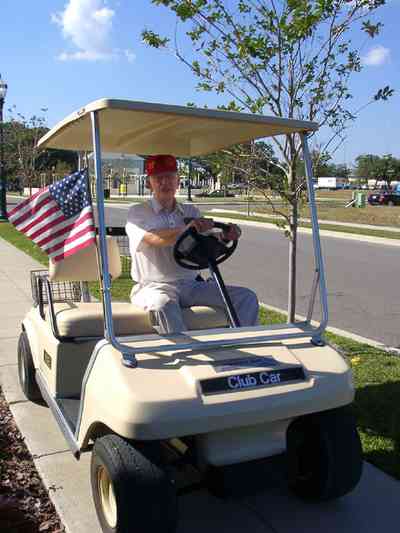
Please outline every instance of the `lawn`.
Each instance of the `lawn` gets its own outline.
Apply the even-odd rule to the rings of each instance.
[[[400,232],[394,232],[383,229],[373,229],[343,226],[331,224],[324,224],[322,219],[319,219],[319,225],[320,229],[325,230],[334,231],[342,233],[356,234],[391,239],[400,239]],[[218,218],[227,218],[238,221],[245,220],[260,222],[268,222],[272,223],[279,220],[270,213],[271,217],[252,215],[249,218],[246,214],[242,214],[220,211],[216,211],[214,210],[204,214],[218,220]],[[299,227],[311,228],[311,223],[305,222],[300,222]]]
[[[358,208],[332,207],[328,207],[323,204],[318,204],[318,216],[320,220],[328,220],[351,223],[390,226],[396,226],[400,228],[400,207],[374,206],[368,206],[364,208]],[[309,209],[302,209],[301,216],[307,218],[309,215]]]
[[[395,206],[391,207],[385,206],[372,206],[368,205],[364,208],[352,208],[354,207],[345,208],[344,204],[331,206],[330,202],[319,202],[317,206],[318,217],[320,221],[326,220],[333,221],[350,223],[365,224],[383,226],[396,226],[400,228],[400,207]],[[272,208],[264,206],[257,206],[256,210],[260,213],[272,215],[273,213]],[[301,208],[300,213],[300,218],[310,218],[310,209],[306,206]]]
[[[321,191],[316,193],[318,216],[320,220],[326,220],[350,223],[391,226],[396,226],[400,228],[400,207],[395,206],[391,207],[385,206],[372,206],[368,205],[364,208],[355,208],[351,207],[345,208],[345,206],[351,199],[353,191]],[[262,204],[258,204],[256,208],[257,212],[264,214],[273,214],[272,210],[265,202]],[[301,207],[300,216],[303,218],[310,218],[310,212],[308,205]],[[366,194],[372,191],[361,191]],[[251,203],[252,211],[256,210]]]
[[[356,388],[355,410],[365,459],[394,477],[400,480],[400,357],[382,350],[341,337],[327,333],[327,339],[349,362],[352,367]],[[20,234],[10,224],[0,224],[0,236],[36,259],[43,264],[47,264],[46,256],[30,241]],[[125,260],[124,269],[125,273],[121,280],[113,284],[113,298],[120,300],[128,300],[132,283],[129,278],[129,262]],[[264,324],[280,323],[285,320],[285,316],[263,308],[260,313],[260,321]],[[97,289],[96,295],[100,296]]]

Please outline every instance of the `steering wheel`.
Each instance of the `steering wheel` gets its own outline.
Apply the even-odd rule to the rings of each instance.
[[[190,227],[182,233],[175,243],[173,253],[175,261],[182,267],[193,270],[198,270],[207,268],[211,265],[217,265],[225,261],[232,255],[236,248],[238,243],[237,239],[225,243],[213,235],[201,235],[194,227]],[[213,227],[225,231],[229,229],[228,225],[219,222],[215,222]]]

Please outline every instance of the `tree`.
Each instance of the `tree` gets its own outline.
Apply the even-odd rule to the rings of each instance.
[[[349,167],[348,168],[346,164],[335,164],[337,165],[333,165],[332,172],[328,175],[333,176],[340,177],[348,179],[350,177],[351,171]]]
[[[44,116],[33,116],[29,119],[17,112],[15,107],[9,110],[12,119],[4,124],[5,136],[5,166],[8,179],[19,177],[20,185],[30,187],[41,186],[40,175],[44,173],[48,175],[46,181],[50,181],[50,173],[59,176],[69,173],[77,167],[78,157],[76,152],[52,149],[42,150],[37,147],[37,142],[48,130]],[[43,114],[46,109],[42,109]]]
[[[390,188],[391,186],[391,182],[400,176],[400,160],[393,157],[392,154],[385,154],[380,159],[380,163],[379,167],[380,179],[386,181],[387,187]]]
[[[376,9],[385,4],[385,0],[151,0],[154,4],[164,6],[173,11],[185,28],[184,40],[190,55],[185,57],[179,44],[176,30],[172,47],[169,36],[161,36],[148,28],[142,33],[144,41],[156,48],[172,48],[173,53],[188,67],[199,80],[197,87],[203,91],[213,91],[227,98],[224,108],[314,121],[329,128],[332,134],[324,146],[323,152],[332,151],[332,145],[342,142],[346,124],[356,118],[357,110],[352,109],[349,82],[351,75],[360,71],[362,67],[358,49],[351,41],[349,35],[357,29],[372,38],[378,34],[382,25],[369,19]],[[300,149],[299,138],[288,134],[284,139],[274,137],[273,141],[286,176],[287,190],[286,197],[290,207],[289,232],[290,240],[289,321],[295,321],[295,294],[297,231],[297,216],[302,187],[297,172]],[[387,85],[374,94],[368,103],[387,99],[394,92]]]
[[[55,149],[47,149],[40,152],[36,160],[36,170],[40,172],[47,171],[54,171],[57,176],[62,176],[70,173],[76,169],[78,165],[78,153],[74,151]]]
[[[276,168],[277,160],[274,156],[272,147],[268,144],[261,141],[254,143],[249,143],[239,144],[210,155],[193,159],[203,166],[215,180],[219,178],[224,185],[238,181],[248,183],[256,177],[276,172]]]
[[[356,158],[356,162],[355,175],[360,178],[373,179],[379,179],[379,174],[378,170],[380,157],[372,154],[364,154],[366,155],[361,155]]]
[[[313,174],[315,178],[332,176],[333,177],[339,177],[348,178],[350,174],[350,169],[344,164],[336,164],[332,162],[332,158],[330,154],[326,152],[322,152],[318,147],[311,150],[311,156],[313,168]],[[299,176],[305,176],[305,171],[304,160],[300,157],[296,169],[296,174]]]
[[[39,185],[39,175],[37,169],[37,162],[40,152],[37,146],[38,140],[49,130],[45,125],[45,117],[35,115],[28,119],[23,115],[17,112],[15,107],[8,110],[11,117],[6,130],[6,166],[14,169],[22,179],[21,185],[31,187]],[[42,112],[47,111],[42,108]]]
[[[369,179],[375,179],[375,186],[379,180],[386,181],[388,187],[390,187],[392,181],[398,179],[400,175],[400,160],[395,158],[391,154],[387,154],[381,157],[373,154],[365,154],[357,157],[356,160],[356,167],[355,172],[358,177]]]

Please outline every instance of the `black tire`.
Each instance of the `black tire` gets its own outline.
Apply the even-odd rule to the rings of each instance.
[[[35,378],[35,369],[29,342],[28,337],[25,331],[22,331],[19,338],[18,345],[18,373],[20,386],[26,398],[31,401],[35,402],[39,402],[43,401],[42,395]]]
[[[177,520],[177,497],[175,487],[161,466],[157,464],[160,456],[157,452],[157,445],[150,443],[139,450],[130,443],[117,435],[110,434],[97,439],[92,452],[91,469],[91,481],[93,497],[98,518],[104,533],[171,533],[175,531]],[[107,485],[111,485],[112,489],[107,491]]]
[[[352,491],[359,482],[362,472],[362,449],[353,414],[349,406],[331,410],[302,417],[294,421],[289,427],[287,434],[287,442],[289,485],[292,491],[302,498],[311,501],[325,501],[338,498]]]

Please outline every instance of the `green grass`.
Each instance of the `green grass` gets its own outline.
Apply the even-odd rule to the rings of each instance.
[[[48,267],[48,256],[37,246],[23,234],[19,232],[9,223],[0,223],[0,237],[2,238],[39,262],[46,268]],[[113,282],[111,291],[112,297],[116,300],[129,300],[129,294],[133,283],[129,276],[129,261],[126,257],[123,261],[123,276],[122,276]],[[101,296],[98,282],[89,283],[91,293],[96,298],[100,300]]]
[[[16,247],[42,264],[46,266],[48,265],[48,256],[43,252],[30,240],[21,233],[16,230],[10,223],[0,223],[0,237]]]
[[[382,230],[374,230],[366,228],[339,226],[331,224],[324,224],[319,221],[319,226],[321,230],[326,230],[349,234],[354,234],[393,239],[397,240],[400,239],[400,231],[399,233]],[[282,220],[272,217],[261,216],[253,215],[249,216],[245,215],[224,212],[213,211],[204,214],[217,220],[218,217],[239,220],[253,221],[266,223],[267,222],[272,223],[277,222]],[[299,227],[311,228],[311,223],[299,223]]]
[[[352,367],[356,389],[355,410],[365,459],[400,480],[400,357],[358,342],[327,333],[327,340],[339,349],[348,359]]]
[[[365,459],[394,477],[400,480],[400,357],[372,347],[327,332],[326,338],[349,362],[352,367],[356,388],[355,410]],[[8,224],[2,223],[0,227],[0,236],[46,266],[48,258],[30,241]],[[113,298],[117,300],[128,300],[132,282],[129,278],[129,259],[124,266],[124,275],[118,282],[113,283]],[[260,320],[262,324],[273,324],[285,322],[285,315],[263,308],[260,312]],[[93,294],[99,298],[101,294],[95,284],[91,284]]]
[[[400,480],[400,357],[364,344],[327,332],[326,339],[333,346],[346,358],[352,368],[356,390],[354,409],[363,449],[364,459],[396,478]],[[265,325],[286,322],[286,315],[263,308],[260,313],[260,322]]]

